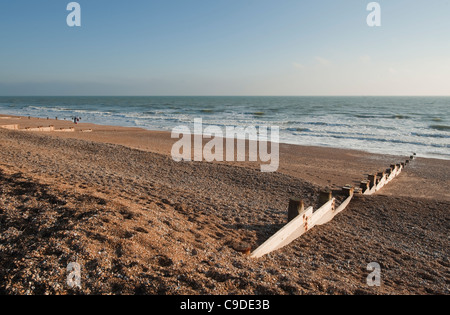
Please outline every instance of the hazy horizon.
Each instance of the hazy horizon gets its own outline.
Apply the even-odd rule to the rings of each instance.
[[[139,98],[146,97],[181,97],[179,98],[188,97],[294,97],[300,97],[321,98],[319,97],[328,98],[351,98],[349,97],[362,98],[366,97],[369,98],[384,98],[382,97],[391,98],[431,98],[438,97],[446,98],[450,97],[450,95],[206,95],[208,94],[202,95],[135,95],[96,95],[91,95],[0,95],[0,97],[7,98],[31,98],[35,97],[42,98],[48,97],[51,98],[55,98],[62,97],[60,98],[81,97],[79,98],[87,97],[91,98],[98,97],[122,97],[126,98],[139,97]]]
[[[381,6],[381,27],[369,27],[366,22],[368,1],[350,0],[343,3],[329,0],[315,1],[231,0],[151,1],[137,0],[131,3],[115,0],[77,1],[81,6],[81,27],[70,27],[66,24],[68,0],[49,0],[44,3],[27,0],[0,3],[0,35],[2,46],[0,53],[0,95],[5,96],[364,96],[450,96],[450,44],[448,40],[450,4],[446,0],[435,0],[432,5],[423,1],[377,1]]]

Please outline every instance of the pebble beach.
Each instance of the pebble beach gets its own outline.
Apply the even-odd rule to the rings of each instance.
[[[174,142],[169,133],[140,129],[31,118],[2,116],[0,125],[18,124],[22,127],[52,125],[56,128],[76,128],[74,133],[31,132],[0,129],[0,294],[157,294],[178,295],[235,294],[240,295],[339,294],[450,294],[449,232],[450,184],[448,180],[450,161],[419,157],[392,183],[374,196],[357,196],[346,210],[329,223],[315,228],[286,247],[258,259],[251,259],[248,254],[286,224],[289,199],[297,197],[316,209],[320,190],[327,188],[337,192],[345,184],[357,185],[368,174],[382,170],[406,158],[401,156],[369,153],[361,151],[282,144],[280,148],[280,169],[274,173],[260,173],[258,164],[251,162],[174,162],[169,153]],[[67,264],[75,262],[81,265],[81,288],[71,288],[66,285]],[[367,286],[368,263],[381,264],[381,287]]]

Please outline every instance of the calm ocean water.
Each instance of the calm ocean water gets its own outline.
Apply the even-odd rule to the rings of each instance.
[[[203,118],[204,125],[235,126],[257,126],[264,125],[280,127],[280,142],[286,143],[356,149],[378,153],[408,155],[415,151],[420,156],[450,159],[450,97],[0,97],[0,114],[69,119],[73,116],[80,116],[84,122],[112,125],[140,127],[152,130],[170,130],[177,125],[187,125],[193,129],[193,118]]]

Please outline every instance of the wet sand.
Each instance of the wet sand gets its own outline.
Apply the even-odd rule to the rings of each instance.
[[[247,248],[254,249],[286,223],[288,202],[290,197],[301,197],[307,205],[316,205],[319,190],[327,187],[337,190],[345,184],[358,184],[367,174],[386,169],[390,164],[402,161],[407,157],[379,155],[359,151],[288,145],[280,145],[280,170],[276,173],[260,173],[258,163],[238,163],[174,162],[169,155],[173,142],[169,133],[130,128],[85,124],[23,117],[16,119],[0,119],[0,124],[20,124],[21,128],[53,125],[57,128],[75,127],[76,133],[31,132],[0,130],[0,263],[0,293],[5,294],[120,294],[435,294],[449,294],[449,272],[448,245],[450,192],[448,179],[450,161],[418,158],[397,179],[375,196],[358,198],[329,224],[315,228],[287,247],[255,261],[240,251]],[[77,261],[82,267],[82,289],[69,289],[65,282],[67,265]],[[367,287],[367,264],[378,261],[382,268],[382,287]],[[88,134],[78,131],[92,129]]]

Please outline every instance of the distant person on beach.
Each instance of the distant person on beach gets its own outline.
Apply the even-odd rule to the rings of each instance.
[[[78,123],[81,119],[81,117],[73,117],[74,124],[78,124]]]

